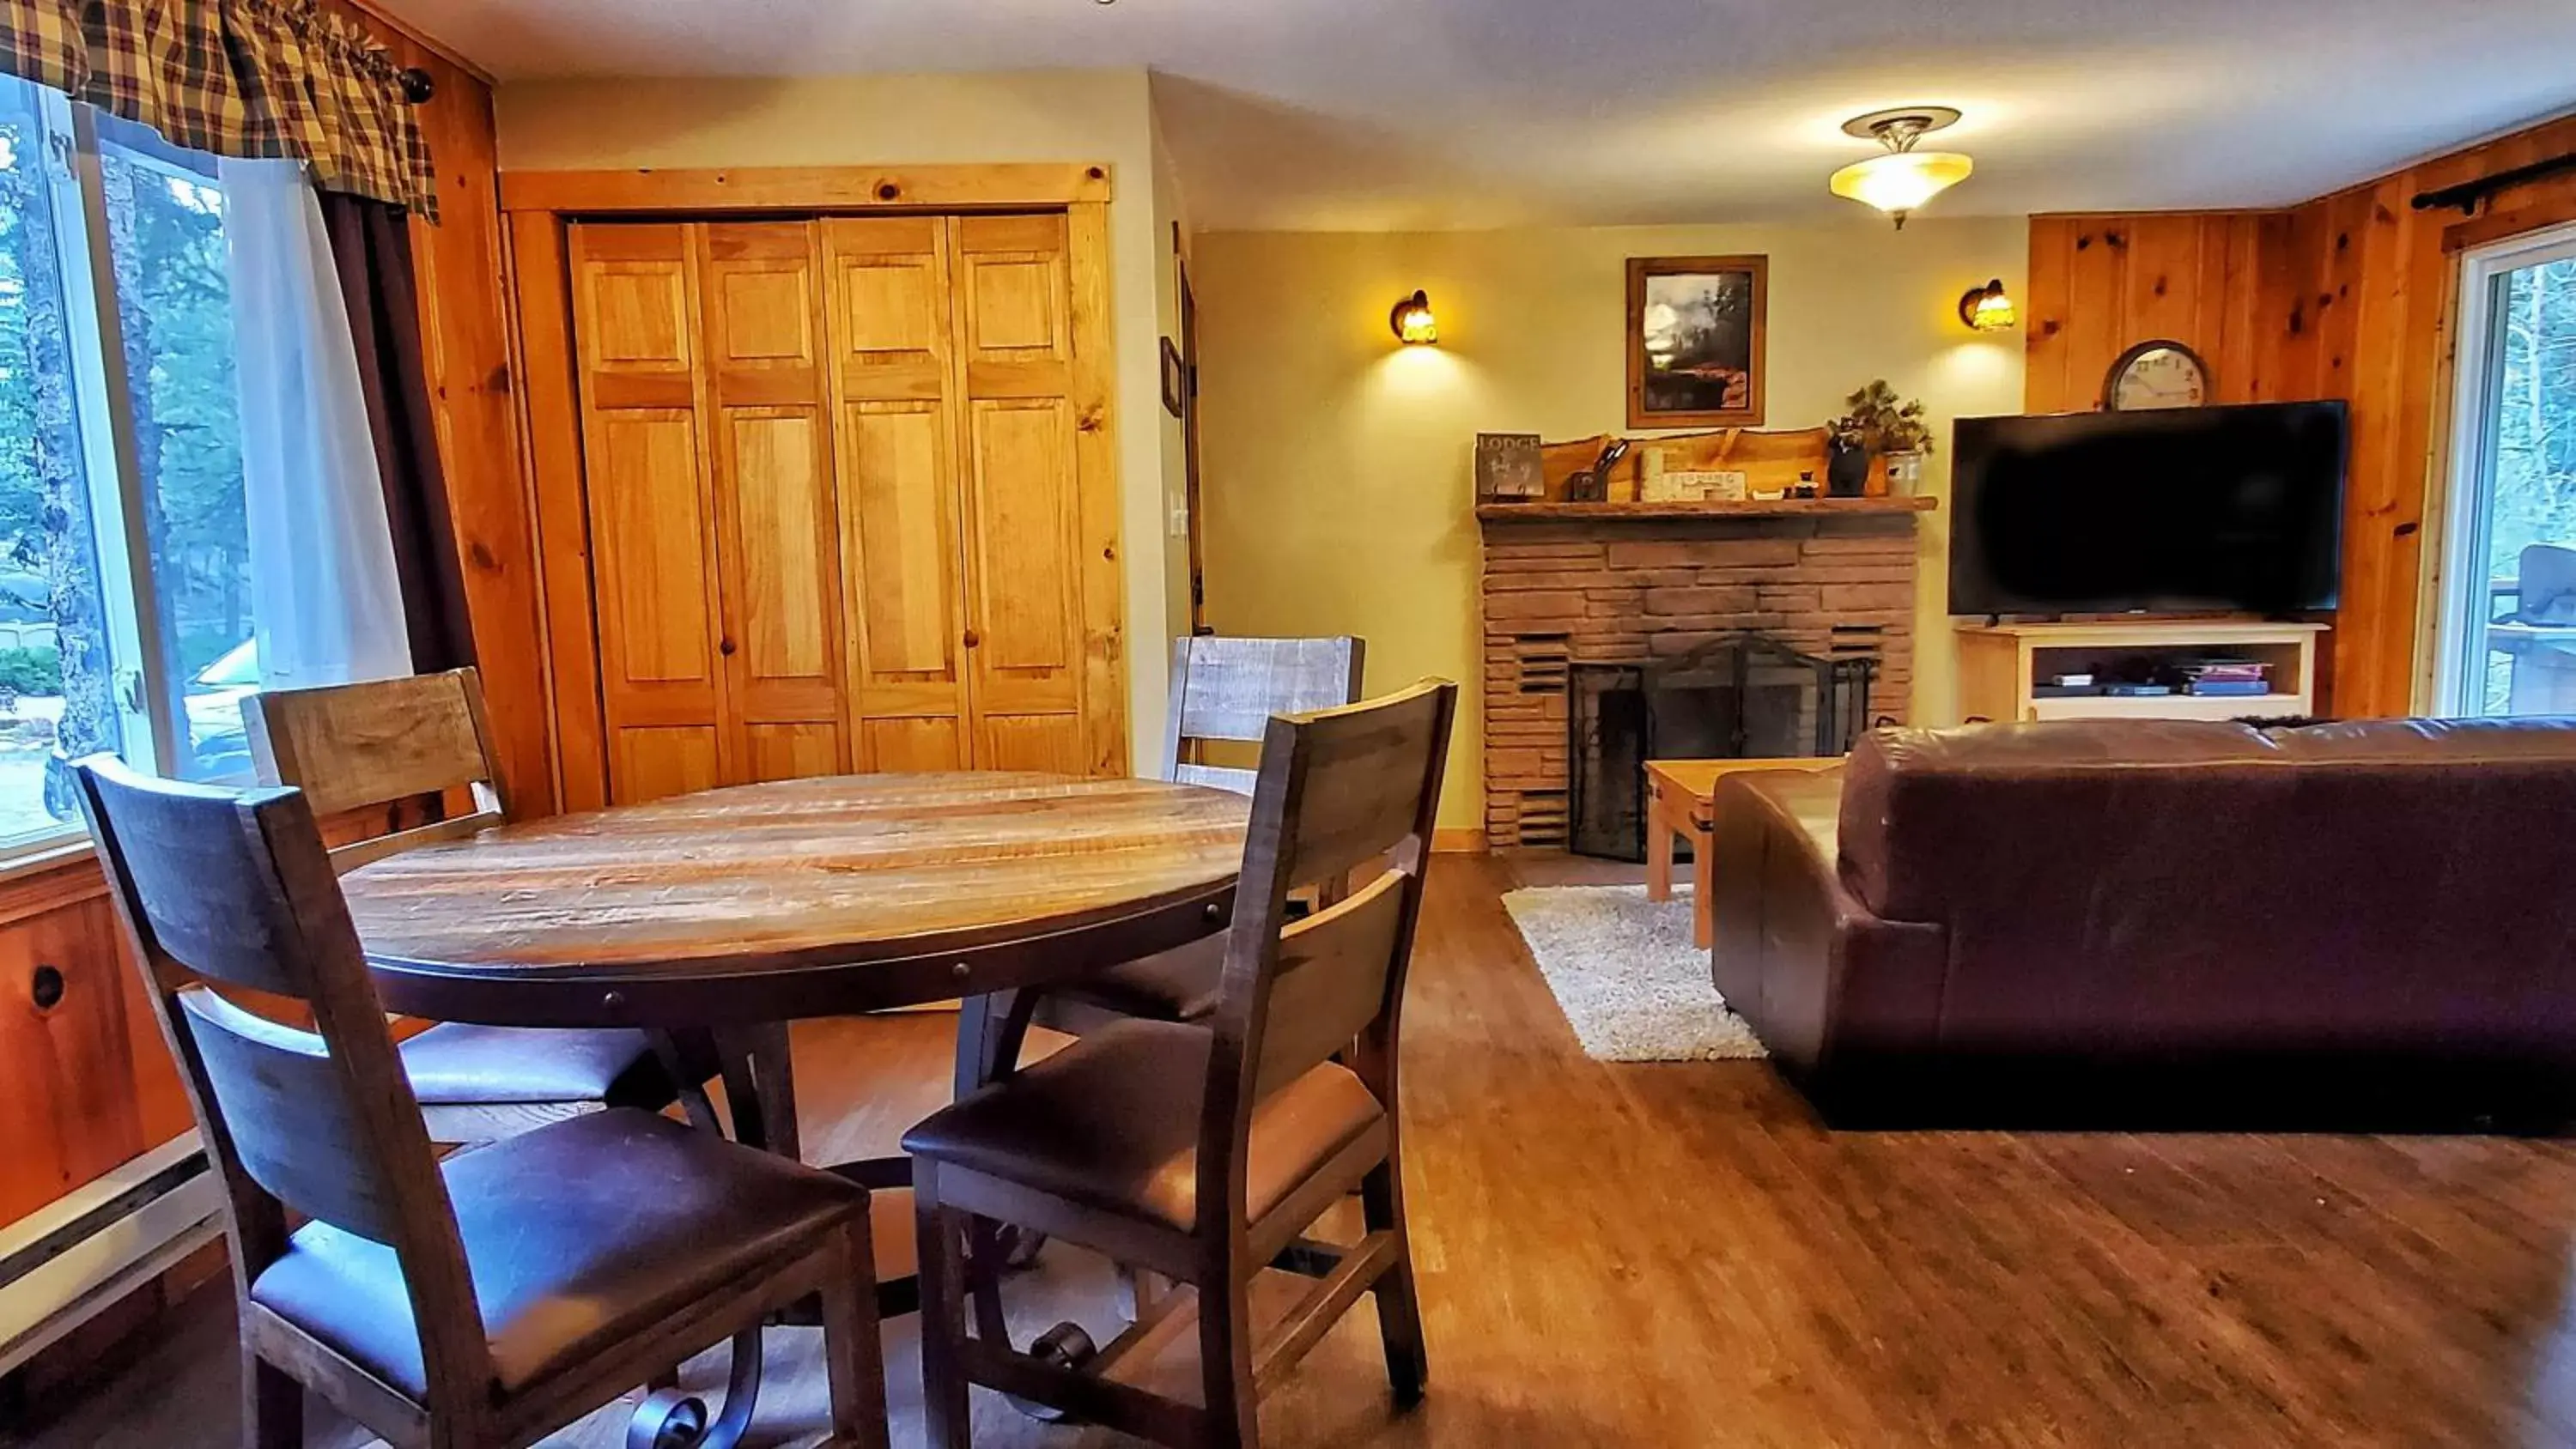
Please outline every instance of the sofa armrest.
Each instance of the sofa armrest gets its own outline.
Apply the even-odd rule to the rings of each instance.
[[[1755,772],[1727,776],[1714,794],[1712,979],[1733,1008],[1747,1019],[1782,1066],[1805,1077],[1861,1070],[1926,1053],[1938,1037],[1948,935],[1939,924],[1886,921],[1871,913],[1840,878],[1836,825],[1839,779],[1835,773]]]

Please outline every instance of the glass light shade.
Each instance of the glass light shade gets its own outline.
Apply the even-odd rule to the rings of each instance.
[[[1960,311],[1964,322],[1972,329],[1980,332],[2010,330],[2018,324],[2017,307],[1998,281],[1983,287],[1972,289],[1963,297]]]
[[[1963,153],[1917,151],[1885,154],[1841,168],[1829,177],[1829,189],[1836,195],[1868,204],[1882,211],[1903,215],[1971,175],[1974,161]]]
[[[1418,291],[1394,305],[1390,315],[1390,325],[1396,336],[1406,345],[1434,345],[1439,341],[1436,320],[1424,292]]]

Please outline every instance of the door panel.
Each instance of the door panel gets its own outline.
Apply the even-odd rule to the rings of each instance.
[[[863,766],[872,769],[958,768],[967,756],[958,746],[970,708],[962,655],[964,601],[960,553],[949,219],[931,218],[834,219],[823,223],[836,412],[843,557],[846,565],[852,695]]]
[[[748,775],[755,782],[800,778],[845,772],[839,761],[840,729],[836,723],[758,724],[747,726]]]
[[[969,482],[977,566],[976,613],[979,619],[978,683],[1007,676],[1015,700],[1031,698],[1032,688],[1058,698],[1052,685],[1069,685],[1079,668],[1078,606],[1071,557],[1077,534],[1069,454],[1071,427],[1062,402],[993,402],[979,399],[969,405],[974,457]]]
[[[923,717],[889,717],[864,721],[861,727],[862,770],[891,772],[948,771],[966,768],[969,755],[963,736],[964,725],[955,718]]]
[[[669,793],[682,778],[718,783],[724,762],[718,727],[724,713],[724,682],[716,660],[722,629],[713,498],[707,475],[704,421],[695,386],[695,264],[690,227],[675,225],[576,225],[569,229],[571,272],[600,653],[601,691],[613,803]]]
[[[705,367],[712,416],[725,634],[718,647],[727,671],[731,751],[739,761],[729,778],[783,778],[782,772],[835,773],[848,768],[842,721],[841,611],[837,514],[828,429],[818,238],[812,222],[710,223],[701,231],[701,273],[706,296]]]
[[[633,804],[715,787],[727,782],[720,762],[718,728],[706,726],[629,727],[616,731],[612,780],[615,803]]]
[[[836,674],[829,532],[817,530],[831,523],[830,489],[820,440],[811,414],[769,410],[747,410],[722,420],[729,445],[725,453],[735,481],[733,520],[742,557],[739,671],[752,682],[834,679]]]
[[[1074,774],[1083,773],[1084,743],[1080,717],[1070,713],[1021,716],[984,715],[979,724],[978,768]]]
[[[980,724],[975,733],[978,765],[1080,770],[1085,651],[1079,504],[1075,485],[1076,410],[1070,397],[1072,350],[1066,218],[1052,214],[958,219],[956,321],[965,403],[965,542],[969,626],[978,641],[969,651],[970,692]]]
[[[946,419],[938,406],[913,403],[856,403],[847,408],[853,522],[870,555],[887,563],[864,571],[858,585],[859,608],[868,649],[867,691],[890,694],[908,685],[929,684],[954,696],[958,640],[954,569],[935,565],[956,552],[955,488],[950,471]]]
[[[602,540],[602,608],[612,613],[616,628],[602,627],[620,646],[622,684],[691,683],[712,686],[710,620],[704,595],[688,585],[704,573],[708,553],[692,414],[684,411],[605,413],[596,426],[593,498]]]

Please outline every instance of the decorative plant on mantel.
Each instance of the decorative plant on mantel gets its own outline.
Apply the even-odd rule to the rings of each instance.
[[[1876,456],[1930,453],[1934,445],[1931,428],[1924,418],[1925,408],[1919,399],[1900,402],[1893,389],[1884,379],[1876,379],[1846,398],[1847,414],[1828,425],[1837,444],[1862,446]]]
[[[1918,480],[1921,456],[1933,449],[1933,436],[1920,399],[1901,401],[1886,380],[1878,378],[1846,398],[1847,413],[1827,424],[1833,454],[1829,462],[1829,480],[1833,492],[1843,496],[1887,492],[1891,484],[1909,494]]]

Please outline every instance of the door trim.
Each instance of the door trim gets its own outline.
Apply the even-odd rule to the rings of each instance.
[[[2450,387],[2437,446],[2441,482],[2437,515],[2441,531],[2435,577],[2437,610],[2429,651],[2429,706],[2436,715],[2470,715],[2482,712],[2484,669],[2472,672],[2462,655],[2475,611],[2488,609],[2486,556],[2491,536],[2484,499],[2491,489],[2496,379],[2490,373],[2493,332],[2498,320],[2492,308],[2495,280],[2504,273],[2576,253],[2576,221],[2520,233],[2465,249],[2459,257],[2452,314],[2454,321]]]
[[[860,214],[891,211],[1034,210],[1112,201],[1112,168],[1106,163],[987,163],[876,168],[814,167],[512,171],[499,172],[499,205],[504,212],[558,212],[593,216],[622,213],[803,211]]]
[[[1086,644],[1083,714],[1092,774],[1124,775],[1129,761],[1122,500],[1114,408],[1116,369],[1108,209],[1115,173],[1107,162],[886,167],[500,173],[504,251],[509,260],[510,340],[520,373],[514,409],[526,442],[519,459],[536,535],[544,658],[559,800],[566,811],[603,808],[608,801],[606,733],[602,707],[582,442],[576,389],[567,225],[574,218],[699,219],[712,210],[734,220],[867,214],[1061,210],[1067,217],[1078,431],[1075,458],[1083,556],[1079,563]]]

